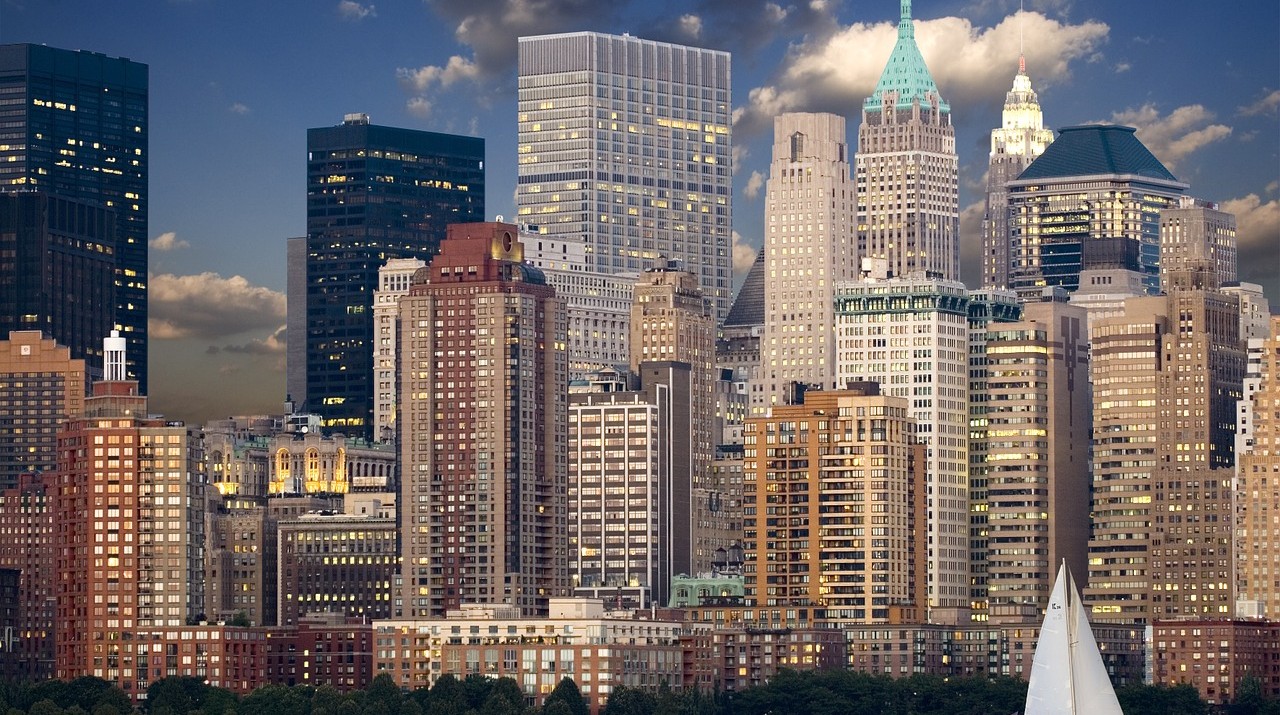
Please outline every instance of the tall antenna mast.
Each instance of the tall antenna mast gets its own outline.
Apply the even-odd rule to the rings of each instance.
[[[1019,21],[1019,35],[1020,45],[1019,68],[1019,74],[1025,74],[1025,64],[1024,49],[1023,30],[1024,18],[1023,20],[1024,6],[1023,0],[1020,0]]]

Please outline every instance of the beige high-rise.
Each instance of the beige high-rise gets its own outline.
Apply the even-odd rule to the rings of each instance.
[[[830,114],[793,113],[775,117],[772,168],[766,185],[764,309],[765,314],[758,384],[751,385],[751,416],[763,416],[771,406],[786,403],[793,382],[835,388],[836,348],[833,300],[836,282],[856,278],[858,268],[854,227],[855,199],[844,118]]]
[[[805,392],[802,405],[777,406],[770,417],[749,419],[745,427],[744,498],[745,606],[760,609],[760,621],[772,610],[774,622],[785,609],[788,623],[809,620],[834,624],[915,622],[922,614],[924,597],[924,482],[907,399],[880,394],[877,383],[859,383],[851,390]]]
[[[1089,548],[1089,586],[1085,593],[1096,620],[1147,623],[1153,617],[1153,592],[1162,615],[1171,613],[1169,603],[1190,602],[1186,578],[1201,584],[1194,590],[1220,592],[1230,576],[1217,573],[1221,547],[1217,524],[1199,519],[1223,520],[1228,515],[1202,499],[1221,499],[1221,488],[1212,484],[1229,478],[1234,459],[1235,402],[1243,389],[1244,351],[1239,338],[1238,299],[1211,288],[1212,273],[1202,264],[1197,270],[1173,273],[1168,283],[1169,295],[1126,300],[1124,315],[1096,320],[1092,329],[1094,405],[1094,461],[1093,532]],[[1173,541],[1196,554],[1169,553]]]
[[[959,280],[959,185],[955,133],[949,104],[943,100],[915,41],[910,0],[902,0],[897,42],[872,95],[863,102],[855,162],[858,198],[857,217],[858,254],[886,260],[890,276],[903,276],[915,271],[925,271],[949,280]]]
[[[1061,301],[1026,303],[1022,321],[992,326],[987,335],[987,502],[987,585],[991,619],[1039,615],[1047,604],[1057,566],[1065,559],[1074,573],[1086,574],[1089,515],[1091,413],[1086,310]]]
[[[1244,617],[1262,617],[1275,620],[1280,612],[1280,317],[1271,316],[1271,337],[1252,341],[1249,352],[1251,379],[1254,383],[1245,413],[1249,422],[1250,435],[1238,458],[1237,506],[1238,514],[1236,542],[1237,552],[1238,615]]]
[[[52,471],[56,463],[56,431],[65,420],[77,416],[83,410],[86,388],[85,360],[71,358],[70,349],[43,335],[42,331],[12,331],[0,343],[0,413],[5,414],[5,428],[0,430],[0,489],[16,488],[21,474]]]
[[[642,388],[656,395],[655,376],[673,374],[665,368],[644,370],[646,363],[686,363],[689,367],[687,426],[673,426],[673,430],[688,437],[688,466],[672,464],[672,478],[687,474],[689,499],[689,544],[677,545],[677,550],[687,550],[686,554],[673,554],[673,563],[686,563],[693,573],[711,569],[712,556],[717,548],[726,547],[741,535],[729,532],[730,515],[720,508],[728,495],[714,483],[711,465],[719,435],[715,434],[716,382],[715,326],[713,304],[700,289],[697,276],[685,271],[661,267],[645,271],[636,282],[630,324],[630,360],[632,371],[641,377]],[[682,406],[676,406],[671,418],[684,412]],[[666,584],[661,584],[659,590],[665,593]]]

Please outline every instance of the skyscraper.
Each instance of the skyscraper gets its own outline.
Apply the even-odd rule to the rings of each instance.
[[[517,200],[520,221],[536,224],[548,239],[580,243],[583,265],[576,269],[600,273],[639,272],[661,256],[698,276],[700,289],[712,302],[717,323],[728,313],[731,297],[732,187],[730,55],[724,52],[591,32],[580,32],[519,39],[518,181]]]
[[[495,223],[452,224],[439,254],[418,274],[400,305],[401,462],[404,466],[399,503],[404,589],[396,610],[406,617],[439,617],[463,603],[509,603],[528,615],[547,614],[547,598],[568,592],[566,491],[567,403],[567,360],[564,307],[538,268],[525,264],[515,225]]]
[[[305,373],[307,409],[322,416],[324,427],[358,436],[372,437],[375,384],[373,295],[378,286],[378,270],[391,258],[429,259],[436,251],[449,224],[482,220],[484,212],[484,139],[373,125],[365,114],[351,114],[337,127],[308,129],[306,282],[289,281],[294,289],[305,286],[305,295],[290,295],[290,301],[306,302],[306,334],[290,338],[306,341],[306,365],[290,365],[290,385],[299,384],[298,371]]]
[[[1280,611],[1280,585],[1274,575],[1280,572],[1280,483],[1276,476],[1280,471],[1280,317],[1272,316],[1270,337],[1250,339],[1248,385],[1241,412],[1247,432],[1237,456],[1237,492],[1240,511],[1237,538],[1237,580],[1240,600],[1236,615],[1243,617],[1262,617],[1275,620]]]
[[[68,421],[57,437],[58,462],[54,502],[57,587],[56,677],[67,680],[84,675],[99,675],[134,696],[149,683],[147,656],[119,637],[121,633],[184,625],[205,611],[203,583],[205,504],[204,460],[199,437],[181,424],[147,417],[147,398],[138,392],[137,382],[125,380],[124,339],[114,336],[106,340],[105,380],[95,383],[82,415]]]
[[[22,261],[5,261],[0,276],[15,270],[12,282],[20,287],[17,295],[0,294],[0,303],[17,312],[0,311],[2,331],[40,329],[71,349],[73,358],[96,356],[97,342],[107,332],[88,333],[106,319],[128,342],[127,374],[146,390],[148,242],[148,65],[86,51],[71,51],[30,44],[0,45],[0,92],[10,103],[0,114],[0,192],[36,192],[38,205],[25,198],[29,221],[16,240],[27,245],[13,247]],[[38,278],[29,284],[16,280],[21,274]],[[44,241],[44,250],[31,250],[35,240]],[[18,323],[7,324],[11,314]]]
[[[1009,231],[1007,182],[1014,179],[1036,159],[1054,139],[1052,130],[1044,127],[1042,112],[1025,67],[1025,59],[1020,53],[1018,70],[1011,91],[1007,93],[1002,115],[1002,126],[992,130],[985,209],[982,227],[983,244],[982,263],[982,283],[984,287],[1007,288],[1009,284]]]
[[[848,390],[804,392],[802,404],[778,405],[768,417],[749,418],[745,426],[744,501],[745,607],[759,609],[761,622],[771,610],[774,622],[785,609],[788,624],[809,620],[837,624],[899,623],[919,621],[924,603],[923,584],[925,537],[921,523],[926,489],[915,456],[913,423],[906,399],[881,394],[877,383],[859,383]]]
[[[374,346],[375,392],[374,428],[372,437],[379,441],[391,441],[395,438],[398,386],[398,376],[396,371],[399,335],[399,301],[407,293],[417,269],[427,266],[424,261],[417,259],[391,259],[378,272],[378,288],[374,295],[375,342]]]
[[[1007,184],[1010,222],[1009,286],[1025,299],[1038,299],[1044,286],[1061,286],[1073,292],[1080,286],[1080,272],[1098,267],[1141,271],[1149,293],[1159,292],[1159,217],[1162,210],[1176,205],[1188,185],[1178,181],[1136,137],[1134,128],[1109,125],[1091,125],[1062,128],[1057,139],[1021,174]]]
[[[1095,319],[1091,331],[1091,381],[1093,385],[1093,523],[1089,547],[1089,585],[1085,594],[1096,620],[1144,624],[1153,616],[1153,592],[1158,596],[1159,615],[1185,615],[1185,611],[1168,611],[1171,592],[1157,593],[1156,589],[1187,577],[1177,571],[1185,562],[1192,578],[1212,579],[1214,592],[1224,592],[1231,577],[1217,574],[1222,547],[1221,512],[1199,512],[1199,503],[1223,498],[1222,481],[1229,481],[1234,459],[1236,401],[1241,398],[1245,358],[1239,335],[1239,300],[1212,287],[1212,272],[1206,265],[1171,275],[1167,295],[1128,299],[1122,315]],[[1194,549],[1194,554],[1152,553],[1154,549]],[[1183,514],[1191,504],[1197,504],[1196,520],[1183,519]],[[1202,577],[1201,556],[1213,562]]]
[[[1214,273],[1217,287],[1238,281],[1238,253],[1235,215],[1219,210],[1218,204],[1183,195],[1176,204],[1161,211],[1159,221],[1160,270],[1162,277],[1172,272],[1208,261]]]
[[[987,393],[986,508],[987,521],[986,580],[991,618],[1037,616],[1047,607],[1056,567],[1065,559],[1074,572],[1085,573],[1089,531],[1091,410],[1088,365],[1088,340],[1086,310],[1066,303],[1064,291],[1040,301],[1026,303],[1021,321],[990,326],[986,342]]]
[[[909,0],[902,0],[897,42],[872,95],[864,100],[856,158],[858,256],[886,259],[890,276],[903,276],[915,270],[931,271],[950,281],[959,279],[959,215],[958,162],[949,104],[942,99],[916,43]]]
[[[787,402],[791,384],[798,383],[830,389],[835,387],[836,347],[833,299],[837,282],[856,278],[858,267],[854,226],[855,192],[851,174],[844,118],[835,115],[794,113],[775,117],[771,171],[766,186],[764,257],[764,321],[758,377],[762,385],[752,391],[753,414],[761,414],[771,405]]]
[[[880,383],[885,394],[908,399],[908,413],[915,421],[915,438],[928,447],[921,466],[929,497],[926,513],[928,584],[925,601],[935,622],[966,620],[970,604],[970,394],[970,324],[974,306],[969,293],[959,281],[927,277],[922,270],[905,277],[886,279],[883,259],[864,259],[864,263],[876,267],[862,280],[842,283],[834,296],[838,342],[836,379],[839,384],[866,381]],[[979,322],[982,330],[998,330],[984,324],[1018,317],[1008,304],[991,306]]]

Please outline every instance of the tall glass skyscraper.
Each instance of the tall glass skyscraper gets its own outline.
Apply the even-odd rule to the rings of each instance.
[[[86,335],[105,323],[113,325],[128,342],[127,374],[145,393],[147,356],[148,66],[87,51],[71,51],[30,44],[0,45],[0,193],[39,194],[47,198],[6,204],[17,212],[5,233],[7,240],[26,242],[24,251],[16,245],[4,248],[27,258],[0,264],[0,284],[12,289],[4,298],[6,322],[13,319],[12,329],[42,330],[72,349],[75,359],[100,354],[99,345],[106,333]],[[31,271],[38,271],[37,280],[29,280]]]
[[[519,42],[518,177],[517,199],[520,222],[538,225],[541,235],[583,244],[581,270],[602,273],[637,272],[651,267],[659,257],[677,261],[680,268],[698,276],[701,292],[713,302],[717,323],[727,314],[731,299],[732,186],[730,56],[725,52],[589,32],[520,38]]]
[[[393,258],[431,259],[451,224],[481,221],[484,214],[484,139],[373,125],[365,114],[351,114],[337,127],[308,129],[306,280],[289,282],[296,288],[305,285],[306,335],[289,337],[306,341],[306,366],[290,365],[290,385],[300,384],[296,370],[305,369],[306,394],[291,397],[322,417],[324,427],[355,436],[372,437],[374,392],[397,379],[391,374],[375,373],[373,299],[380,267]],[[289,300],[304,300],[295,293]]]

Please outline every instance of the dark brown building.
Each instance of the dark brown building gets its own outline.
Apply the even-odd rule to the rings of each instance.
[[[39,475],[27,474],[20,477],[18,486],[0,493],[0,568],[19,571],[18,624],[13,633],[4,635],[6,652],[16,653],[20,664],[18,677],[38,680],[54,677],[54,634],[56,626],[54,592],[54,520],[53,515],[54,475],[50,473]]]
[[[304,614],[330,612],[369,619],[383,619],[392,616],[393,581],[399,569],[395,520],[319,511],[279,522],[277,540],[278,574],[278,623],[282,626],[297,625]]]

